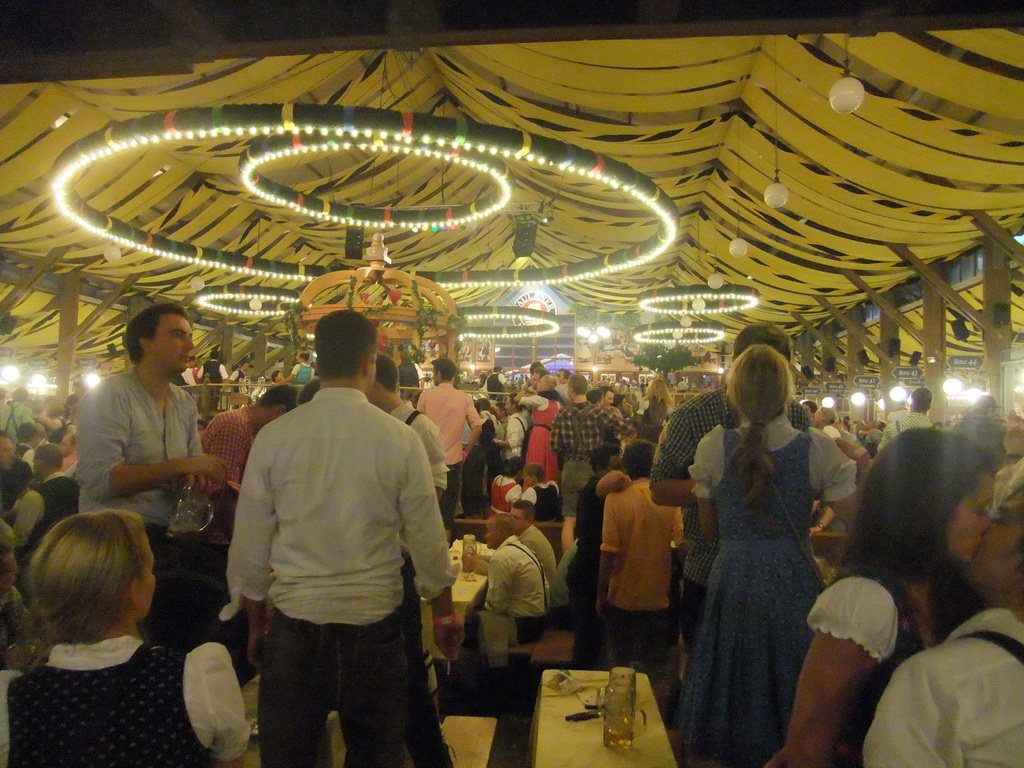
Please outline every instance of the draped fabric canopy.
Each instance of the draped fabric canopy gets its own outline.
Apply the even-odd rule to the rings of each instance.
[[[678,240],[658,259],[632,270],[559,286],[568,299],[606,311],[637,311],[637,295],[656,286],[701,284],[715,271],[731,283],[756,287],[762,304],[744,315],[721,318],[731,333],[750,320],[773,320],[799,332],[791,311],[817,323],[828,318],[816,296],[844,309],[867,299],[839,270],[851,270],[882,291],[915,277],[891,246],[905,246],[926,262],[946,261],[985,242],[975,216],[982,211],[1015,235],[1024,227],[1024,34],[995,28],[903,36],[894,32],[849,39],[850,68],[869,90],[863,106],[853,114],[837,114],[828,103],[829,88],[842,74],[846,36],[826,35],[599,41],[445,47],[412,52],[371,51],[219,61],[198,65],[189,74],[0,86],[0,245],[22,273],[57,248],[67,249],[48,273],[78,269],[102,292],[137,274],[130,291],[170,300],[192,301],[191,279],[200,275],[208,285],[301,286],[177,262],[129,250],[113,263],[103,257],[105,242],[61,216],[50,195],[54,160],[73,142],[111,123],[150,113],[221,104],[288,102],[357,105],[469,118],[559,139],[625,162],[654,179],[674,201],[680,215]],[[240,183],[238,167],[246,142],[222,138],[144,148],[89,170],[74,187],[91,205],[146,231],[210,247],[288,262],[327,265],[344,259],[345,225],[312,220],[254,197]],[[557,168],[537,168],[511,160],[512,208],[454,231],[386,231],[396,267],[430,272],[560,266],[605,254],[651,236],[657,226],[647,211]],[[440,160],[343,150],[285,159],[261,170],[276,182],[341,203],[438,207],[471,202],[493,190],[487,178]],[[18,323],[7,344],[42,356],[54,352],[58,339],[58,308],[43,279],[13,309]],[[113,306],[77,341],[80,354],[96,353],[121,334],[124,313]],[[550,218],[538,227],[533,254],[518,257],[512,252],[517,219],[524,215]],[[453,291],[459,304],[488,305],[505,289],[481,286]],[[761,197],[776,171],[791,193],[785,209],[772,210]],[[742,259],[729,255],[729,241],[739,234],[752,244]],[[248,326],[286,335],[283,320],[256,320]],[[949,341],[953,350],[980,351],[979,335],[972,342]],[[980,288],[967,286],[964,296],[980,307]],[[80,321],[95,308],[83,302]]]

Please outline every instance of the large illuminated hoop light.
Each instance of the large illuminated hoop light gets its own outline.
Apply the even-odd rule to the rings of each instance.
[[[672,321],[664,321],[647,325],[639,329],[634,335],[635,340],[642,343],[672,342],[677,341],[684,344],[708,344],[720,341],[725,338],[725,331],[723,326],[715,323],[700,323],[696,322],[684,327],[680,323]]]
[[[438,148],[422,146],[395,136],[386,139],[375,134],[375,138],[357,137],[346,134],[347,139],[327,138],[311,141],[299,135],[274,135],[258,141],[248,150],[240,165],[242,183],[255,195],[270,202],[321,220],[363,227],[427,229],[454,229],[494,214],[505,206],[511,195],[507,166],[496,158],[482,159],[461,156],[456,146],[449,151]],[[312,152],[332,152],[352,150],[381,153],[396,153],[447,160],[491,176],[498,188],[496,192],[470,204],[401,208],[363,206],[355,204],[338,204],[313,195],[307,195],[259,175],[260,166],[282,158],[299,156]]]
[[[639,298],[639,305],[643,310],[665,314],[704,314],[725,313],[746,310],[758,305],[758,294],[753,288],[735,285],[724,285],[717,290],[701,285],[675,288],[663,288],[642,293]],[[697,298],[705,302],[702,309],[693,308],[693,303]]]
[[[297,305],[299,301],[299,292],[276,288],[237,286],[237,288],[213,287],[203,289],[197,293],[196,302],[206,308],[225,313],[250,317],[268,317],[286,314],[290,309],[290,305]],[[275,304],[277,308],[254,310],[248,305],[253,299]],[[236,302],[243,306],[233,306]]]
[[[460,339],[501,339],[532,338],[556,334],[560,329],[560,325],[549,312],[521,307],[468,307],[460,309],[460,315],[467,324],[460,333]],[[483,321],[491,321],[494,325],[471,325]]]
[[[656,232],[643,241],[609,254],[558,267],[511,270],[420,272],[422,276],[447,288],[492,285],[513,286],[536,282],[559,284],[590,278],[642,265],[660,256],[676,239],[678,214],[672,199],[650,178],[621,162],[555,139],[468,120],[350,106],[303,104],[254,104],[196,108],[145,115],[129,121],[114,123],[75,142],[58,157],[52,185],[56,202],[62,213],[89,231],[125,247],[187,263],[224,269],[245,275],[259,275],[291,281],[309,281],[344,266],[308,265],[268,260],[236,252],[212,249],[138,229],[89,205],[73,189],[75,182],[97,162],[149,145],[190,143],[280,134],[296,138],[306,135],[398,143],[414,147],[451,147],[450,155],[488,158],[495,156],[588,179],[650,209],[658,225]]]

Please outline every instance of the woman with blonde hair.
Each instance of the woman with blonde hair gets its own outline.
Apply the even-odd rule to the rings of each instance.
[[[140,516],[120,509],[81,513],[62,520],[42,538],[28,568],[29,622],[34,625],[29,646],[35,655],[34,667],[25,673],[0,672],[0,766],[56,766],[71,765],[140,768],[241,768],[249,733],[240,690],[225,647],[210,642],[185,655],[142,644],[137,623],[147,615],[154,592],[153,557]]]
[[[692,752],[735,768],[760,768],[784,742],[801,666],[812,637],[805,620],[823,586],[809,547],[808,530],[815,497],[837,504],[854,494],[856,466],[822,433],[797,431],[787,420],[787,407],[793,396],[788,361],[773,348],[760,344],[749,347],[735,362],[727,380],[727,401],[739,416],[740,428],[731,431],[718,426],[699,443],[690,473],[696,482],[693,490],[698,499],[702,532],[720,538],[720,547],[710,574],[703,616],[689,660],[677,717]]]
[[[656,377],[649,384],[640,405],[638,423],[638,436],[657,444],[665,421],[672,411],[674,399],[666,381],[662,378]]]

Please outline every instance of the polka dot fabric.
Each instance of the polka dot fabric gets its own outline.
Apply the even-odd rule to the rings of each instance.
[[[50,768],[54,766],[72,766],[114,768],[207,768],[210,759],[208,751],[197,739],[186,710],[183,691],[184,656],[164,649],[141,647],[126,664],[98,670],[79,671],[42,667],[12,681],[9,690],[10,728],[10,768]]]

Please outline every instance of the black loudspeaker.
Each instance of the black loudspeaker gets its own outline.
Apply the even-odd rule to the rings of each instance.
[[[824,368],[825,372],[830,373],[834,373],[836,369],[836,359],[830,356],[825,358],[824,363]]]
[[[922,357],[922,353],[919,351],[915,351],[910,355],[909,362],[909,367],[915,367],[919,365],[921,361]]]
[[[809,381],[814,378],[814,371],[810,366],[806,365],[802,365],[800,369],[801,373],[806,380]]]
[[[348,259],[359,260],[363,259],[363,255],[365,236],[365,231],[363,227],[349,226],[346,229],[345,242],[345,257]]]
[[[900,356],[901,348],[901,339],[893,337],[888,341],[887,353],[890,358],[897,358]]]
[[[857,352],[857,358],[862,366],[867,366],[871,365],[871,361],[868,354],[865,350],[862,349]]]
[[[518,258],[529,256],[534,252],[537,230],[537,220],[529,219],[517,223],[512,247],[514,255]]]
[[[1004,302],[994,303],[993,310],[993,322],[996,327],[1004,327],[1010,325],[1011,321],[1011,304]]]
[[[962,317],[960,317],[953,321],[950,326],[955,339],[961,342],[965,342],[969,340],[971,335],[966,322]]]
[[[14,331],[17,324],[17,321],[15,317],[9,313],[7,313],[0,317],[0,335],[10,335]]]

